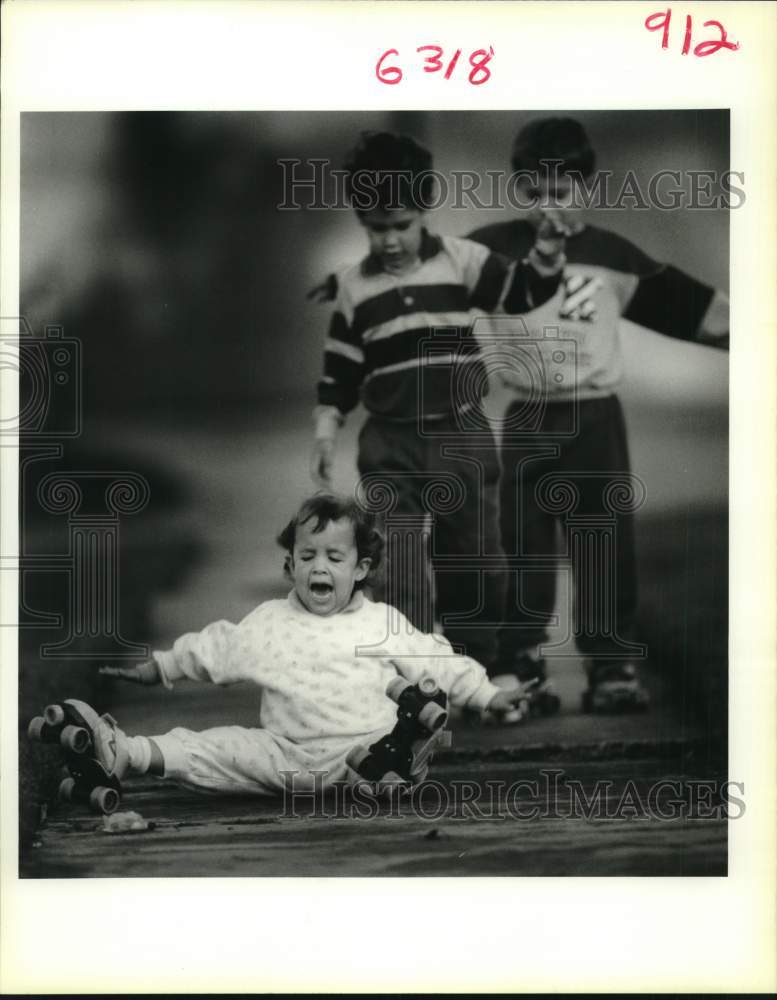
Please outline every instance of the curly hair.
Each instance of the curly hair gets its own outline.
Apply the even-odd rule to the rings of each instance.
[[[591,176],[595,166],[595,152],[582,125],[573,118],[543,118],[533,120],[521,129],[515,139],[512,155],[512,167],[516,171],[541,169],[543,161],[561,161],[560,173],[578,172],[584,177]]]
[[[357,214],[362,215],[375,209],[385,210],[407,208],[425,211],[433,201],[435,182],[432,154],[409,136],[385,132],[365,132],[361,133],[360,142],[350,153],[344,165],[346,173],[346,193]]]
[[[366,584],[378,569],[381,563],[384,545],[383,537],[377,527],[376,516],[362,509],[353,498],[330,493],[320,492],[305,500],[295,515],[276,538],[278,543],[291,557],[295,545],[297,527],[315,518],[314,533],[322,531],[329,522],[346,519],[352,523],[359,561],[366,558],[370,559],[370,571],[364,580],[356,582],[355,589],[359,589]],[[288,576],[289,572],[288,556],[284,569]]]

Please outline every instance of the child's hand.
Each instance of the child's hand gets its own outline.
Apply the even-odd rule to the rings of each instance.
[[[522,686],[513,690],[501,690],[493,696],[487,707],[489,711],[497,713],[507,713],[520,706],[527,701],[527,692]]]
[[[313,453],[311,457],[311,475],[313,480],[320,489],[331,489],[332,471],[335,449],[334,440],[321,438],[315,441]]]
[[[113,667],[107,666],[100,668],[99,673],[104,676],[116,677],[136,683],[146,685],[152,685],[160,683],[162,678],[157,664],[154,658],[129,667]]]

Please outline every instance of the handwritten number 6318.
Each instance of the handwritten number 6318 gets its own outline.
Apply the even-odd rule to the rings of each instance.
[[[444,51],[439,45],[425,45],[417,48],[416,53],[428,52],[433,54],[423,57],[423,71],[430,74],[444,70],[444,80],[450,79],[462,54],[462,49],[456,49],[446,66],[443,61]],[[475,50],[470,55],[468,61],[471,68],[467,78],[470,84],[477,86],[487,82],[491,75],[488,64],[494,55],[493,47],[489,46],[488,50],[484,49]],[[380,82],[389,85],[397,85],[403,78],[403,70],[396,64],[384,65],[389,56],[399,57],[399,51],[392,48],[383,53],[376,64],[375,75]]]

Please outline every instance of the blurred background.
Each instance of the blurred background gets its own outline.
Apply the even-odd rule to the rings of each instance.
[[[263,406],[310,394],[319,374],[324,313],[305,299],[305,292],[330,271],[363,255],[365,242],[351,211],[277,211],[285,196],[279,158],[327,159],[338,169],[362,128],[406,131],[431,148],[438,171],[509,169],[513,136],[535,113],[400,112],[272,113],[34,113],[22,118],[22,300],[25,315],[37,331],[46,323],[61,323],[85,344],[84,392],[89,413],[189,408],[196,412]],[[716,111],[571,112],[583,122],[598,153],[598,168],[613,171],[616,193],[627,171],[634,171],[644,192],[657,170],[728,170],[728,114]],[[669,261],[717,287],[728,290],[728,235],[726,210],[598,210],[596,222],[626,236],[656,259]],[[721,399],[726,393],[696,372],[708,359],[673,365],[672,345],[660,339],[629,339],[629,386],[663,399],[690,392],[702,400]],[[475,227],[509,218],[513,210],[455,209],[447,205],[431,214],[430,227],[443,234],[463,235]]]
[[[152,490],[147,508],[121,521],[120,612],[124,639],[159,646],[222,616],[236,621],[259,601],[286,592],[274,538],[309,488],[309,427],[330,308],[306,300],[306,293],[334,270],[363,256],[365,240],[351,211],[278,211],[284,195],[280,159],[327,159],[338,169],[363,128],[408,132],[434,151],[436,170],[507,170],[514,133],[530,118],[550,113],[572,114],[584,124],[598,153],[598,168],[614,172],[613,190],[633,170],[643,191],[658,170],[688,171],[729,169],[727,111],[564,112],[25,113],[21,119],[21,310],[36,338],[52,323],[82,344],[83,433],[65,444],[61,458],[32,461],[23,481],[26,551],[44,555],[67,547],[67,524],[38,508],[35,484],[53,469],[132,470],[146,477]],[[727,355],[623,324],[626,379],[621,392],[629,425],[634,470],[645,482],[649,496],[639,521],[643,641],[670,682],[684,719],[700,719],[711,740],[725,741],[727,613]],[[646,252],[727,292],[729,273],[727,210],[599,210],[588,218],[630,239]],[[40,661],[39,645],[62,637],[55,627],[21,630],[22,722],[46,691],[61,688],[66,671],[79,670],[79,683],[93,685],[96,665]],[[455,236],[513,216],[513,210],[454,209],[449,205],[430,214],[429,228]],[[60,573],[27,574],[22,597],[33,611],[58,610],[66,599]],[[350,416],[337,457],[336,483],[344,489],[352,486],[359,412]]]

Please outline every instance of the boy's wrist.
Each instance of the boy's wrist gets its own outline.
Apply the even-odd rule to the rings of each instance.
[[[527,255],[526,262],[533,267],[535,271],[543,277],[551,276],[556,274],[562,270],[566,264],[566,255],[562,252],[557,252],[545,253],[535,245],[531,249]]]
[[[336,438],[338,432],[344,421],[344,416],[335,406],[319,405],[313,410],[314,422],[314,436],[317,441],[325,440],[332,441]]]

